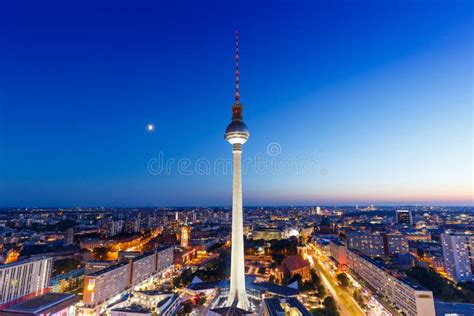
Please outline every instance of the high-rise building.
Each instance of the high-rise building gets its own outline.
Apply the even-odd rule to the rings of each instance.
[[[465,282],[474,281],[474,235],[465,233],[452,233],[448,234],[441,234],[441,240],[443,251],[444,264],[446,272],[451,279],[457,282]]]
[[[35,296],[43,294],[48,291],[52,267],[52,258],[41,258],[15,262],[4,265],[0,265],[0,308],[10,305],[10,303],[15,302]]]
[[[347,247],[350,249],[355,249],[370,257],[384,256],[385,254],[384,240],[383,235],[378,233],[356,232],[352,232],[347,234]]]
[[[372,232],[352,232],[347,234],[347,247],[350,249],[355,249],[370,257],[386,256],[396,254],[404,254],[409,252],[409,246],[407,236],[397,232],[386,233]]]
[[[230,286],[229,294],[227,304],[230,306],[237,302],[237,307],[246,310],[250,307],[246,291],[245,282],[244,255],[243,230],[242,184],[241,165],[242,146],[247,140],[249,136],[249,132],[247,126],[243,121],[242,112],[242,105],[240,101],[239,86],[239,74],[238,31],[236,34],[236,54],[235,59],[236,63],[235,76],[235,94],[234,103],[232,109],[232,122],[226,127],[225,138],[233,147],[233,191],[232,212],[231,263]]]
[[[141,228],[141,213],[138,213],[136,219],[135,218],[134,230],[135,232],[139,232]]]
[[[74,229],[75,228],[71,227],[67,229],[64,238],[64,244],[65,246],[70,245],[74,243]]]
[[[393,232],[395,233],[388,233],[383,235],[384,241],[385,255],[400,254],[405,254],[409,252],[409,247],[408,240],[407,236],[402,234],[398,232]]]
[[[148,217],[147,223],[146,225],[148,229],[154,228],[156,225],[156,217],[151,214],[149,214]]]
[[[124,221],[122,220],[115,220],[111,222],[110,229],[110,236],[115,236],[123,232]]]
[[[396,220],[397,224],[406,225],[413,225],[413,221],[412,214],[411,210],[397,210],[396,213]]]

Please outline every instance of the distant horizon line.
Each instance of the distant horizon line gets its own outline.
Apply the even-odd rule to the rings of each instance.
[[[376,207],[451,207],[474,208],[474,205],[463,205],[427,204],[296,204],[292,205],[288,204],[273,205],[263,204],[261,205],[254,205],[242,206],[245,208],[259,208],[268,207],[272,208],[283,207],[328,207],[339,208],[356,207],[363,208],[371,206]],[[120,206],[104,205],[100,206],[96,205],[85,205],[67,206],[61,205],[63,206],[0,206],[0,210],[11,209],[49,209],[72,208],[114,208],[121,209],[128,208],[126,209],[135,208],[223,208],[232,209],[231,205],[226,206],[222,205],[173,205],[149,206],[143,205],[139,206],[135,205],[127,206]]]

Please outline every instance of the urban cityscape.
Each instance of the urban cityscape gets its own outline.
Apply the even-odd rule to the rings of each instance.
[[[0,68],[8,78],[0,78],[0,315],[107,316],[209,315],[308,316],[380,315],[429,316],[474,315],[474,175],[472,151],[472,66],[474,13],[471,1],[302,2],[280,1],[266,4],[211,2],[196,3],[159,1],[139,3],[118,2],[104,4],[1,4],[0,29],[12,47],[0,54]],[[315,103],[331,95],[337,105],[299,105],[305,88],[316,90]],[[365,103],[350,103],[345,109],[337,108],[338,97],[356,98],[365,94]],[[417,121],[400,114],[408,105],[434,101],[408,111]],[[440,67],[429,76],[419,72],[433,63]],[[394,84],[393,68],[400,67],[400,80],[409,84]],[[346,43],[361,34],[360,51]],[[378,112],[363,119],[356,110]],[[371,86],[382,89],[387,96],[375,95]],[[370,100],[387,107],[379,113]],[[408,104],[393,103],[399,93]],[[344,85],[355,86],[356,94],[349,94]],[[274,106],[260,104],[266,99],[276,101]],[[319,122],[318,113],[331,122]],[[440,128],[447,138],[437,138]],[[339,59],[343,51],[353,55]],[[372,82],[365,90],[363,81]]]

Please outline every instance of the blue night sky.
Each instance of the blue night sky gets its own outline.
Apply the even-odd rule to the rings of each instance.
[[[471,1],[233,1],[210,2],[156,1],[95,1],[91,2],[3,1],[0,7],[0,206],[136,206],[231,205],[231,173],[213,169],[223,160],[231,158],[231,147],[223,138],[225,127],[230,121],[234,84],[234,31],[240,30],[241,99],[244,105],[244,118],[252,134],[244,149],[244,158],[251,159],[244,177],[244,205],[388,204],[473,204],[473,5]],[[157,127],[151,134],[146,128],[150,122]],[[170,166],[161,171],[159,166],[166,163]]]

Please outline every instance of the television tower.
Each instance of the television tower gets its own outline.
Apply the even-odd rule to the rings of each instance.
[[[245,310],[249,310],[249,303],[246,291],[245,282],[244,257],[243,226],[242,191],[241,161],[242,151],[242,146],[247,140],[249,136],[249,132],[247,127],[242,118],[242,105],[240,101],[239,88],[239,71],[238,32],[236,32],[236,51],[235,60],[236,64],[235,75],[235,94],[234,103],[232,109],[232,122],[226,127],[225,138],[232,146],[233,150],[233,189],[232,212],[231,260],[230,289],[227,303],[230,307],[237,300],[237,307]]]

